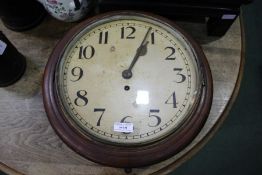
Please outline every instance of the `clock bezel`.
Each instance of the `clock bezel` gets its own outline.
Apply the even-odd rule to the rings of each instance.
[[[159,16],[143,12],[120,11],[116,12],[111,12],[96,16],[81,23],[69,31],[57,45],[53,51],[46,66],[44,77],[43,90],[43,97],[45,109],[50,122],[55,131],[66,144],[78,153],[87,158],[95,162],[111,166],[128,168],[146,166],[166,159],[177,153],[187,146],[192,141],[202,128],[208,116],[211,107],[213,90],[211,71],[205,56],[199,45],[179,27],[171,21]],[[55,78],[55,74],[58,62],[67,44],[80,32],[88,25],[96,21],[112,16],[113,15],[123,15],[132,16],[137,15],[160,20],[170,25],[180,32],[190,43],[198,59],[198,64],[200,65],[203,81],[201,88],[199,104],[195,108],[187,121],[183,123],[178,130],[155,143],[139,146],[131,147],[116,145],[112,145],[101,142],[88,135],[84,135],[73,127],[71,123],[67,121],[62,108],[56,91]]]

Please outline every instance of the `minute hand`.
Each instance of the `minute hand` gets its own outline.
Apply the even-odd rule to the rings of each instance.
[[[147,44],[148,44],[147,38],[149,34],[152,29],[152,27],[150,27],[147,31],[147,32],[144,37],[143,40],[138,48],[137,47],[136,53],[128,69],[124,70],[122,73],[123,78],[128,79],[132,77],[132,69],[140,56],[144,56],[146,53]]]

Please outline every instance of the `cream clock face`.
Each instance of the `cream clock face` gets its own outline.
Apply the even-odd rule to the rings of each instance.
[[[77,34],[74,38],[65,48],[57,67],[56,74],[56,88],[61,105],[68,121],[82,132],[102,142],[120,145],[134,145],[147,144],[158,141],[173,132],[179,129],[188,118],[199,102],[199,98],[202,81],[200,70],[194,51],[191,47],[190,43],[177,31],[169,25],[159,21],[139,16],[113,16],[93,23]]]

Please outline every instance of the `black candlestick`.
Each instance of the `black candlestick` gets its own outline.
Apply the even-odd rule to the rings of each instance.
[[[4,25],[8,28],[15,31],[21,31],[29,29],[37,25],[44,19],[46,12],[43,6],[38,1],[34,0],[1,0],[0,3],[0,16],[2,20]]]
[[[3,87],[8,86],[14,83],[21,78],[22,75],[24,74],[26,66],[26,61],[24,56],[17,51],[17,50],[12,44],[5,36],[0,30],[0,87]]]

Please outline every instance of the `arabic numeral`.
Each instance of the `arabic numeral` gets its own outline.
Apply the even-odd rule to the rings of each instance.
[[[176,81],[177,83],[181,83],[185,81],[186,80],[186,76],[185,75],[181,73],[183,69],[181,68],[174,68],[173,70],[178,73],[175,75],[177,75],[180,77],[180,81]]]
[[[134,33],[136,32],[136,28],[132,26],[127,26],[129,27],[122,27],[121,30],[121,39],[134,39],[135,38]]]
[[[99,34],[99,44],[107,44],[108,42],[108,31],[104,32],[101,31]]]
[[[171,47],[166,47],[165,50],[170,50],[171,53],[164,59],[167,60],[175,60],[176,59],[175,54],[176,51],[175,48]]]
[[[74,104],[77,106],[82,107],[87,105],[88,104],[88,100],[86,96],[87,94],[88,93],[84,90],[79,90],[78,92],[77,90],[76,96],[77,94],[77,98],[74,100]]]
[[[103,108],[96,108],[95,107],[94,112],[101,112],[101,114],[97,122],[97,126],[100,126],[102,117],[105,111],[105,109]]]
[[[83,58],[87,59],[91,59],[94,55],[95,54],[95,50],[93,46],[89,45],[85,46],[87,47],[80,46],[79,51],[79,59],[83,59]]]
[[[75,77],[77,78],[74,80],[71,79],[71,81],[75,82],[81,79],[83,75],[83,71],[82,68],[78,67],[74,67],[71,71],[71,74]]]
[[[150,109],[149,113],[149,117],[151,118],[155,118],[156,121],[155,124],[148,124],[149,127],[154,127],[158,126],[161,122],[161,118],[157,115],[155,115],[161,111],[158,109]]]
[[[173,108],[177,108],[177,103],[175,90],[168,98],[165,102],[165,104],[172,104],[173,106]]]

